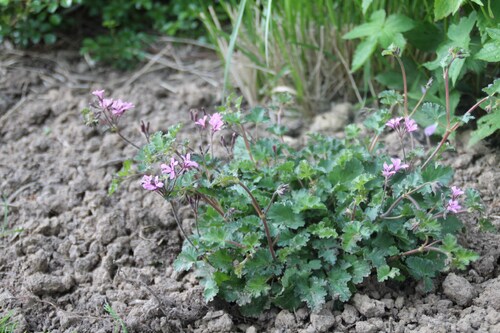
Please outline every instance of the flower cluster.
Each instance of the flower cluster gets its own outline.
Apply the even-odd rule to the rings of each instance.
[[[114,100],[111,98],[104,98],[105,90],[96,90],[91,93],[98,98],[98,105],[101,109],[110,111],[114,115],[118,117],[122,115],[126,111],[135,107],[135,105],[129,102],[125,102],[120,99]]]
[[[400,159],[395,158],[391,158],[391,160],[392,164],[388,165],[388,164],[384,162],[383,167],[382,174],[386,179],[387,180],[399,171],[403,169],[403,170],[408,168],[409,166],[408,164],[404,164]]]
[[[390,119],[385,125],[391,128],[397,132],[402,136],[406,133],[415,132],[418,128],[417,123],[412,119],[408,117],[405,118],[401,117],[395,117],[397,118]]]
[[[144,175],[141,181],[141,183],[144,189],[151,191],[154,191],[164,187],[164,183],[160,181],[158,176],[152,177],[154,176],[148,175]]]
[[[161,173],[167,176],[169,180],[173,180],[182,174],[190,170],[199,168],[199,164],[191,159],[190,152],[185,155],[181,155],[182,162],[180,163],[175,157],[171,157],[169,165],[164,163],[160,165]],[[150,191],[154,191],[159,189],[163,187],[164,183],[161,182],[157,176],[144,175],[142,179],[141,184],[143,188]]]
[[[464,194],[463,190],[455,186],[451,186],[452,193],[452,197],[448,202],[446,209],[449,212],[455,213],[459,213],[459,212],[462,208],[459,203],[458,200],[459,197]]]
[[[210,116],[210,120],[208,115],[205,115],[201,118],[196,120],[195,123],[197,125],[204,129],[207,127],[207,119],[208,123],[211,127],[212,134],[221,130],[224,124],[222,117],[220,113],[215,113]]]

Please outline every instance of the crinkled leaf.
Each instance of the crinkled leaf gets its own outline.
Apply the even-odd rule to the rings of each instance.
[[[323,210],[327,207],[322,203],[320,198],[309,193],[306,189],[303,189],[292,193],[293,203],[293,212],[296,214],[308,210]]]
[[[388,265],[384,265],[377,268],[377,280],[380,282],[386,281],[388,278],[393,279],[399,275],[400,274],[400,270],[399,269],[394,267],[389,267]]]
[[[248,293],[253,297],[257,297],[265,295],[267,295],[269,291],[271,288],[269,284],[267,282],[268,278],[265,276],[255,276],[251,278],[246,282],[245,291]]]
[[[292,229],[296,229],[305,225],[305,222],[303,218],[302,214],[294,212],[294,208],[281,204],[273,204],[269,210],[267,216],[270,221],[276,224],[282,225]]]
[[[188,270],[197,262],[198,256],[196,249],[191,246],[184,246],[184,247],[182,251],[178,256],[174,262],[173,265],[175,271],[186,271]]]
[[[329,289],[333,297],[338,297],[340,301],[345,302],[349,300],[352,294],[348,284],[352,278],[350,274],[343,269],[336,266],[330,272],[328,276]]]
[[[311,310],[316,311],[320,309],[325,302],[325,298],[328,294],[325,287],[327,283],[325,280],[314,276],[310,278],[309,286],[301,290],[302,300],[306,302],[308,306]]]

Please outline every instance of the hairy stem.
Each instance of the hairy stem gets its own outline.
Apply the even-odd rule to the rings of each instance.
[[[404,65],[402,61],[399,57],[400,56],[397,56],[395,57],[399,64],[401,69],[403,81],[404,89],[404,113],[405,117],[408,117],[408,98],[407,83],[407,79]]]
[[[244,189],[247,193],[251,199],[252,203],[252,205],[256,211],[264,226],[265,231],[268,242],[269,249],[273,259],[275,260],[276,258],[275,252],[273,246],[273,242],[270,233],[266,217],[266,215],[261,209],[256,199],[253,195],[250,190],[247,186],[240,182],[238,182],[238,185]]]

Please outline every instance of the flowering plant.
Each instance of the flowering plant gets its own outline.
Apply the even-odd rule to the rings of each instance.
[[[304,304],[317,311],[327,299],[348,300],[359,283],[372,274],[380,281],[391,279],[402,281],[408,278],[422,279],[428,287],[439,272],[451,267],[464,269],[478,255],[460,246],[455,235],[464,227],[458,216],[462,213],[482,210],[478,194],[472,189],[463,190],[451,184],[453,169],[436,162],[445,140],[427,153],[417,146],[413,134],[420,130],[412,118],[413,112],[408,112],[405,85],[403,116],[391,117],[402,100],[393,92],[384,94],[383,100],[389,107],[373,114],[364,123],[365,127],[375,133],[372,141],[360,141],[358,125],[347,125],[345,139],[337,139],[312,133],[304,147],[296,149],[285,143],[280,111],[273,122],[268,109],[258,107],[244,113],[241,108],[241,99],[230,100],[214,114],[193,112],[191,121],[208,143],[199,147],[192,147],[186,142],[176,141],[181,125],[171,126],[167,133],[149,133],[149,124],[141,126],[146,141],[133,161],[127,161],[112,184],[111,193],[121,181],[132,174],[143,175],[140,183],[144,189],[155,193],[171,203],[174,217],[185,239],[183,249],[174,263],[175,269],[181,271],[193,268],[205,289],[204,296],[209,301],[218,296],[230,302],[236,302],[245,314],[256,314],[272,305],[287,309],[295,309]],[[94,114],[89,109],[85,113],[93,125],[98,118],[113,129],[120,114],[113,113],[113,103],[107,102],[99,90]],[[378,142],[383,131],[397,131],[402,147],[402,156],[387,156],[382,153]],[[195,216],[192,235],[185,231],[177,213],[179,204],[190,205]],[[252,137],[248,130],[249,126],[266,127],[271,135],[262,138]],[[461,120],[454,123],[448,114],[445,137],[455,130]],[[220,142],[226,153],[214,153],[215,142]]]

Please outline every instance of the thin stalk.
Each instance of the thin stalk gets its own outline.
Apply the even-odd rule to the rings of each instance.
[[[404,111],[405,117],[408,117],[408,98],[407,83],[407,79],[404,65],[399,57],[400,56],[397,56],[395,57],[399,64],[402,72],[403,83],[404,87]]]
[[[256,211],[264,226],[270,252],[274,260],[276,259],[275,250],[274,252],[272,237],[271,237],[268,225],[266,218],[266,216],[262,210],[261,209],[257,201],[247,186],[240,182],[236,183],[245,190],[251,199],[252,203],[252,205]]]
[[[242,131],[243,138],[244,140],[245,146],[249,154],[249,156],[252,162],[257,166],[252,154],[249,141],[247,136],[246,131],[243,125],[241,124],[240,123],[240,127]]]
[[[443,76],[445,84],[445,92],[446,110],[446,114],[447,126],[447,130],[450,126],[450,105],[449,86],[449,67],[446,67],[444,71]]]
[[[408,192],[403,194],[395,200],[385,213],[384,213],[379,217],[383,218],[386,218],[389,213],[405,198],[407,198],[412,194],[419,190],[425,186],[429,184],[428,183],[427,181],[426,183],[422,184],[414,189]]]
[[[172,201],[173,200],[168,200],[172,208],[172,213],[173,211],[174,218],[181,232],[186,240],[197,250],[199,250],[189,238],[183,228],[179,217],[177,213],[177,209]]]
[[[450,128],[448,128],[444,135],[442,139],[436,148],[426,161],[424,163],[420,169],[424,169],[427,165],[436,155],[447,140],[450,134],[457,130],[461,123],[457,122]],[[484,102],[490,98],[490,96],[488,96],[483,98],[471,107],[465,114],[467,114],[471,112],[477,108],[480,104]]]

